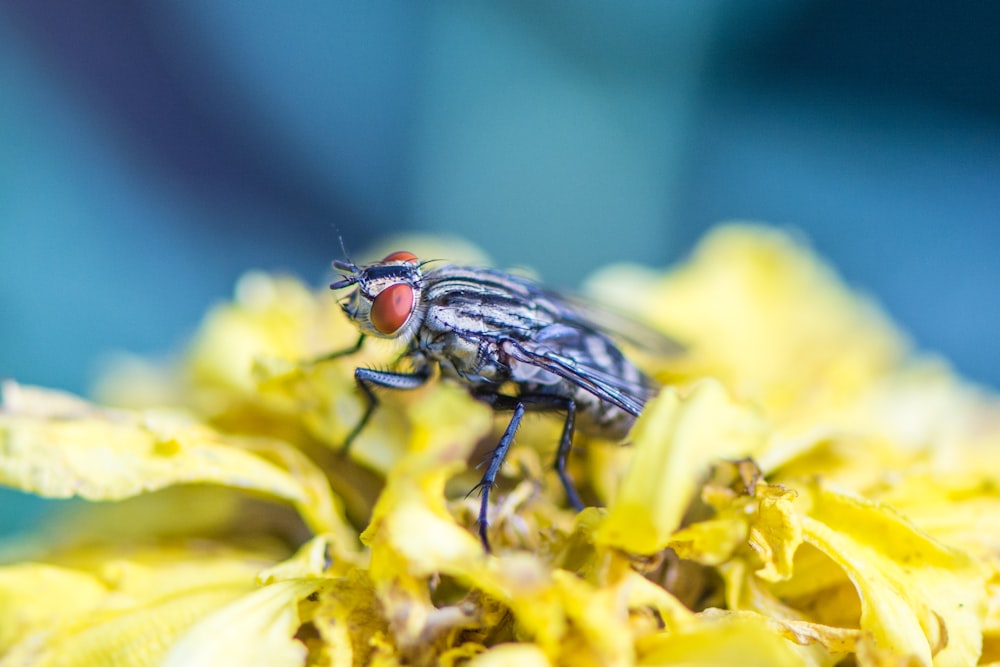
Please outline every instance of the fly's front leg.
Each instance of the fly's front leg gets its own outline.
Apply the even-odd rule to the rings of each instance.
[[[361,334],[359,338],[354,345],[348,348],[325,354],[303,362],[302,365],[307,366],[313,366],[338,358],[351,355],[357,353],[361,348],[366,337],[365,334]]]
[[[430,368],[424,367],[412,373],[404,373],[362,368],[355,369],[355,378],[366,404],[364,412],[361,418],[345,439],[341,451],[342,455],[346,455],[352,443],[367,424],[379,403],[373,387],[382,387],[401,390],[409,390],[416,389],[424,385],[430,377]]]

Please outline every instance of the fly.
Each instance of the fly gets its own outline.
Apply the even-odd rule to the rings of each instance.
[[[400,359],[410,360],[413,371],[405,372],[357,368],[354,375],[366,404],[363,415],[344,441],[345,451],[368,422],[379,402],[373,388],[415,389],[428,382],[436,365],[444,378],[463,384],[473,397],[500,411],[512,411],[512,417],[490,458],[478,487],[482,491],[477,530],[485,549],[489,551],[487,512],[491,488],[526,411],[557,412],[566,415],[553,465],[571,505],[579,511],[584,506],[565,467],[575,430],[610,439],[624,439],[647,400],[657,391],[657,385],[626,358],[611,336],[623,323],[611,321],[583,303],[544,288],[533,281],[496,270],[443,264],[430,269],[411,252],[397,251],[372,264],[359,266],[347,260],[332,263],[344,276],[329,286],[335,290],[357,285],[357,289],[341,302],[342,309],[362,333],[355,345],[325,358],[342,356],[359,350],[367,336],[398,340],[407,345]],[[657,332],[631,325],[632,339],[664,351],[676,351],[676,344]]]

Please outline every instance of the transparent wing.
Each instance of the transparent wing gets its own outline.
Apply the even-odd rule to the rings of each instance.
[[[542,289],[545,296],[557,306],[563,320],[581,327],[603,333],[645,352],[660,356],[675,356],[684,352],[684,346],[657,329],[630,316],[606,307],[599,306],[581,297]]]
[[[661,331],[628,315],[605,306],[599,306],[581,296],[546,288],[530,278],[490,269],[475,269],[465,268],[460,270],[470,273],[467,279],[472,283],[478,282],[489,276],[493,288],[502,287],[512,297],[532,300],[538,306],[549,310],[561,322],[587,331],[601,333],[644,352],[657,356],[676,356],[684,351],[684,346]],[[455,271],[457,267],[447,266],[443,269]]]

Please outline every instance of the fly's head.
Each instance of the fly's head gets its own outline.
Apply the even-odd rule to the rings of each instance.
[[[356,289],[339,303],[347,315],[364,334],[382,338],[393,338],[408,341],[416,331],[420,324],[421,265],[411,252],[397,250],[376,263],[359,267],[351,262],[337,260],[333,261],[334,268],[346,273],[343,278],[329,285],[334,290],[357,285]]]

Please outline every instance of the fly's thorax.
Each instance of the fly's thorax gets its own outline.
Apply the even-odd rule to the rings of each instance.
[[[497,338],[483,330],[481,318],[471,317],[466,313],[431,303],[425,300],[422,325],[410,345],[411,351],[439,364],[443,375],[458,380],[472,389],[497,388],[509,379],[510,369],[502,359]]]
[[[532,291],[523,280],[492,270],[446,265],[425,274],[423,299],[427,310],[425,326],[440,333],[454,332],[460,335],[529,338],[538,330],[553,323],[557,317],[554,308],[545,304],[538,294]]]
[[[447,265],[429,272],[424,277],[422,299],[421,328],[413,344],[425,355],[440,363],[445,375],[461,380],[472,388],[498,387],[510,380],[515,380],[503,342],[515,339],[529,339],[538,331],[553,323],[554,313],[542,306],[522,281],[491,270]]]

